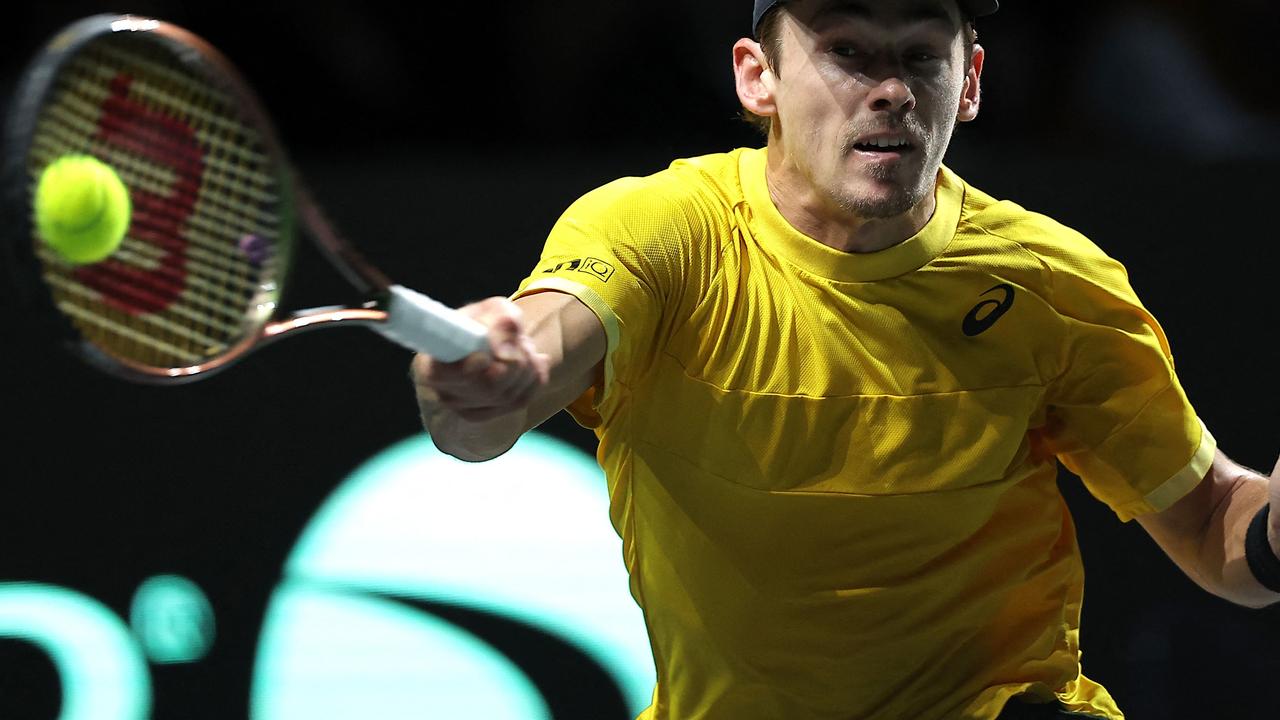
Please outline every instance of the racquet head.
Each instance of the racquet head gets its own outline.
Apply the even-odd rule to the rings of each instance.
[[[223,367],[263,340],[285,289],[302,203],[290,167],[265,111],[230,63],[209,44],[178,26],[147,18],[101,14],[73,23],[54,36],[30,63],[11,102],[4,143],[3,188],[11,233],[8,239],[9,262],[27,299],[50,318],[70,347],[98,368],[136,381],[175,382]],[[128,188],[134,212],[120,248],[106,260],[88,265],[70,264],[38,238],[33,207],[35,186],[46,165],[67,154],[91,155],[114,167]],[[377,272],[354,263],[343,269],[365,292],[385,283]]]

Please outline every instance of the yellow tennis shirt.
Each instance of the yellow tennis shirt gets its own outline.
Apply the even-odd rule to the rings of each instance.
[[[598,315],[609,338],[603,382],[570,406],[577,421],[595,429],[634,596],[645,614],[658,676],[648,719],[992,720],[1016,693],[1108,718],[1123,718],[1107,691],[1082,675],[1078,642],[1083,573],[1072,520],[1056,485],[1058,459],[1124,520],[1171,505],[1204,477],[1216,448],[1178,383],[1166,337],[1131,289],[1124,268],[1081,235],[1043,216],[977,191],[944,167],[938,177],[936,214],[919,234],[892,248],[869,254],[840,253],[799,233],[778,213],[765,186],[765,150],[748,149],[676,162],[650,177],[621,179],[588,193],[566,211],[551,233],[540,262],[516,294],[551,290],[573,294]]]

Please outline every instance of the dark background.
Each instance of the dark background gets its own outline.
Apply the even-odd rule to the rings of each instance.
[[[695,0],[688,2],[293,3],[254,2],[25,3],[8,8],[0,80],[6,99],[27,57],[62,24],[97,11],[132,11],[183,24],[223,50],[254,84],[328,213],[394,278],[454,304],[511,291],[536,258],[543,237],[562,209],[582,192],[621,175],[651,173],[677,157],[759,142],[736,116],[728,48],[750,28],[746,0]],[[1267,1],[1167,2],[1013,3],[978,25],[988,56],[982,117],[957,134],[948,163],[973,184],[1077,227],[1128,266],[1134,286],[1170,336],[1183,385],[1225,451],[1244,464],[1269,472],[1278,451],[1272,215],[1280,146],[1277,37],[1280,13]],[[405,353],[360,331],[318,333],[265,349],[226,374],[177,388],[137,387],[94,374],[46,342],[18,315],[0,349],[0,398],[8,418],[0,480],[0,579],[54,583],[86,592],[125,616],[132,592],[144,578],[169,571],[191,577],[209,593],[218,621],[217,645],[195,666],[152,667],[157,718],[244,717],[259,619],[289,549],[318,505],[359,462],[418,430]],[[1134,523],[1123,525],[1065,474],[1061,483],[1075,513],[1089,575],[1082,640],[1086,673],[1107,685],[1131,718],[1275,717],[1275,678],[1280,670],[1280,609],[1249,611],[1208,596],[1181,575]],[[0,642],[0,717],[53,717],[59,702],[53,665],[32,649]],[[328,303],[347,292],[317,259],[303,255],[294,301]],[[589,450],[592,437],[561,415],[544,428]]]

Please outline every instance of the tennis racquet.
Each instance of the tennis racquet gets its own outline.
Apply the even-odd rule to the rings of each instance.
[[[128,380],[170,384],[205,377],[274,340],[312,329],[364,325],[407,348],[448,362],[488,349],[485,326],[430,298],[394,283],[364,259],[328,222],[293,168],[265,110],[234,66],[205,40],[171,23],[132,15],[94,15],[63,27],[31,60],[15,91],[6,124],[2,176],[10,265],[23,296],[54,322],[59,336],[89,364]],[[90,265],[70,264],[38,238],[33,211],[34,190],[44,167],[65,154],[90,154],[115,168],[129,190],[133,211],[124,242],[109,258]],[[306,235],[361,295],[357,303],[285,312],[281,306],[298,233]]]

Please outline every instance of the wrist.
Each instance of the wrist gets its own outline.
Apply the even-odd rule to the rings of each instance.
[[[1280,593],[1280,553],[1276,550],[1278,534],[1274,517],[1270,517],[1270,506],[1266,503],[1255,515],[1246,533],[1245,546],[1246,561],[1254,577],[1261,585],[1274,592]]]
[[[1280,558],[1280,513],[1270,513],[1268,521],[1267,536],[1271,549],[1276,556]]]

